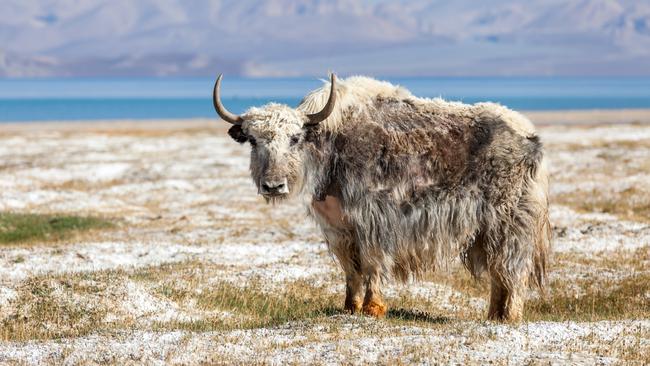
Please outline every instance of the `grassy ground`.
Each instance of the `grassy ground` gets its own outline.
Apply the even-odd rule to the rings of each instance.
[[[105,229],[113,226],[111,222],[104,219],[92,217],[61,215],[49,215],[22,213],[0,212],[0,244],[4,244],[39,241],[54,241],[61,240],[75,233],[95,229]]]
[[[501,364],[650,364],[650,229],[649,218],[650,127],[641,124],[591,127],[546,127],[540,131],[549,155],[552,180],[551,211],[555,246],[548,285],[543,293],[531,290],[523,323],[506,325],[485,321],[489,289],[485,280],[476,281],[456,262],[447,271],[430,274],[420,283],[386,285],[385,293],[390,310],[382,321],[343,313],[344,279],[313,224],[306,221],[301,205],[266,206],[257,197],[247,172],[247,150],[224,137],[226,132],[194,128],[141,132],[92,130],[37,133],[13,132],[0,135],[0,265],[0,362],[137,364],[158,362],[184,364],[211,363],[267,364],[352,363],[408,364],[412,363]]]

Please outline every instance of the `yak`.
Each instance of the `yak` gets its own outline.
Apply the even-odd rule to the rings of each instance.
[[[338,81],[333,73],[322,87],[307,94],[296,108],[274,103],[249,109],[241,115],[232,114],[220,102],[220,74],[212,90],[216,114],[232,125],[228,132],[234,141],[251,145],[250,172],[258,191],[269,203],[278,203],[292,197],[303,197],[309,213],[320,227],[326,242],[345,273],[346,285],[345,310],[380,317],[385,315],[387,308],[382,297],[381,285],[390,279],[408,281],[420,279],[426,273],[446,266],[451,259],[459,257],[466,268],[477,278],[487,271],[490,282],[489,320],[520,321],[528,286],[544,286],[550,246],[550,229],[548,217],[548,176],[542,143],[531,122],[521,114],[494,103],[467,104],[414,96],[405,88],[367,77],[355,76]]]

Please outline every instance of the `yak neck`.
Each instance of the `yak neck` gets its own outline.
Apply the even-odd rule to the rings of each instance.
[[[310,196],[314,200],[320,201],[324,200],[326,195],[332,195],[335,181],[336,167],[336,157],[334,149],[335,133],[330,131],[324,130],[321,126],[307,130],[306,141],[308,145],[305,151],[305,155],[304,176],[306,184],[304,193]]]

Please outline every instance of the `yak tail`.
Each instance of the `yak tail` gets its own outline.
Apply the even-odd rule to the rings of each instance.
[[[540,179],[544,179],[548,180],[545,165],[543,149],[543,145],[540,140],[538,135],[533,134],[526,137],[524,141],[525,141],[526,154],[525,163],[528,169],[528,177],[536,181]],[[546,174],[546,177],[540,177],[540,173]]]
[[[550,224],[548,220],[548,212],[544,216],[543,221],[539,227],[534,245],[533,270],[531,274],[531,282],[541,289],[543,289],[546,283],[546,271],[551,249],[551,233]]]
[[[531,187],[531,191],[539,211],[537,215],[534,240],[533,267],[531,273],[531,284],[537,285],[540,289],[544,288],[546,280],[546,271],[548,262],[551,252],[551,240],[552,233],[549,220],[548,199],[548,173],[545,159],[543,157],[540,162]]]

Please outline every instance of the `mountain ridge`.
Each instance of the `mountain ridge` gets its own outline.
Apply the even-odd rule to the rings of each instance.
[[[643,60],[650,59],[650,3],[630,0],[535,0],[524,3],[499,0],[490,0],[477,3],[468,1],[304,0],[259,0],[165,1],[143,0],[136,2],[124,0],[39,0],[31,2],[7,0],[0,15],[0,76],[211,76],[216,70],[244,76],[290,76],[321,75],[331,68],[340,73],[388,74],[399,76],[424,75],[650,75],[650,67]]]

